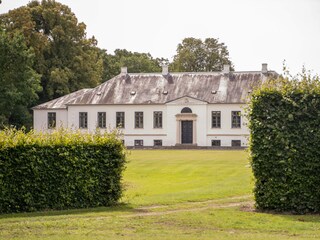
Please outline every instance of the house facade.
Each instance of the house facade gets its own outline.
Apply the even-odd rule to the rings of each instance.
[[[126,68],[122,68],[119,75],[92,89],[83,89],[43,104],[34,107],[34,130],[39,131],[48,131],[60,127],[93,132],[98,128],[103,131],[118,128],[123,134],[124,144],[129,147],[154,146],[193,146],[208,147],[212,146],[231,147],[247,147],[249,132],[244,114],[244,108],[253,88],[257,87],[268,78],[276,75],[275,71],[268,71],[267,65],[263,63],[261,71],[239,72],[231,72],[226,64],[222,72],[188,73],[168,73],[168,68],[164,66],[161,73],[128,73]]]

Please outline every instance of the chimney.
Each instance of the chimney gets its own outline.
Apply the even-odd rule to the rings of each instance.
[[[223,73],[229,73],[230,71],[230,65],[225,64],[224,66],[223,64]]]
[[[262,66],[262,70],[261,71],[263,74],[267,74],[268,72],[268,64],[267,63],[263,63]]]
[[[121,75],[125,75],[129,72],[127,72],[127,67],[121,67]]]
[[[162,65],[162,75],[168,75],[169,74],[168,65],[164,65],[166,64]]]

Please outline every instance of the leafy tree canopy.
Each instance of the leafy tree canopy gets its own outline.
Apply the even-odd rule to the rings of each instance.
[[[0,129],[6,125],[13,125],[19,127],[25,125],[30,126],[32,121],[31,115],[29,114],[28,107],[35,103],[38,97],[37,92],[41,90],[40,83],[40,77],[32,68],[34,59],[34,55],[32,51],[28,49],[25,43],[23,35],[16,33],[9,36],[4,31],[0,31],[0,93]]]
[[[79,23],[75,15],[70,8],[53,0],[44,0],[40,3],[39,1],[32,1],[26,6],[20,7],[0,16],[0,22],[4,25],[7,32],[13,34],[20,32],[24,35],[28,47],[34,51],[35,55],[35,60],[33,68],[41,75],[41,84],[44,90],[39,94],[41,103],[42,102],[61,96],[85,87],[93,87],[100,83],[103,70],[103,61],[97,47],[97,42],[94,37],[90,38],[86,38],[86,25],[83,23]]]
[[[124,66],[128,67],[128,71],[133,73],[160,72],[161,70],[161,65],[165,63],[168,64],[168,60],[163,58],[153,58],[150,53],[143,53],[133,52],[123,49],[116,49],[114,54],[108,54],[103,50],[104,62],[104,80],[108,80],[120,73],[120,68]]]
[[[180,72],[190,72],[213,71],[220,71],[223,69],[223,65],[226,64],[232,65],[232,64],[229,58],[229,53],[224,43],[219,43],[218,39],[212,38],[206,38],[203,42],[201,39],[193,38],[184,38],[182,43],[178,44],[177,50],[172,63],[170,67],[171,71]]]

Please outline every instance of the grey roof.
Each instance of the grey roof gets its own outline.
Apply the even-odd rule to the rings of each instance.
[[[44,103],[37,106],[33,107],[33,109],[64,109],[68,106],[66,106],[67,103],[72,104],[77,98],[77,97],[81,96],[90,90],[93,90],[91,89],[82,89],[77,91],[66,95],[56,99]]]
[[[259,70],[255,72],[232,72],[228,73],[216,72],[194,73],[171,73],[165,76],[160,73],[139,73],[121,74],[92,89],[84,89],[49,102],[35,107],[35,109],[44,108],[60,108],[69,105],[112,104],[163,104],[186,96],[206,102],[211,103],[245,103],[245,102],[253,87],[259,86],[267,77],[277,75],[274,71],[270,71],[266,74],[262,74]]]

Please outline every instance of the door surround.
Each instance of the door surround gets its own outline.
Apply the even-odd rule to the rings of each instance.
[[[197,140],[196,135],[197,137],[196,130],[197,115],[193,113],[181,113],[175,115],[176,117],[176,145],[181,145],[182,141],[181,122],[184,121],[192,121],[192,129],[193,135],[192,144],[195,145],[197,144]]]

